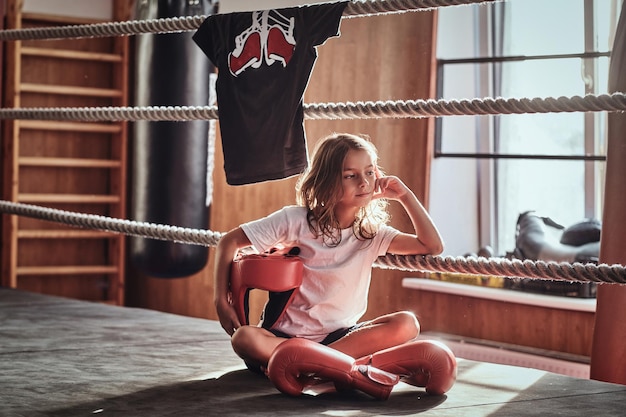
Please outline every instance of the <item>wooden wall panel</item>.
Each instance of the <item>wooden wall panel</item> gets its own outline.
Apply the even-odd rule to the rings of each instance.
[[[416,12],[375,17],[343,19],[341,25],[341,37],[331,39],[318,49],[319,56],[305,95],[305,103],[375,100],[431,98],[434,90],[433,54],[435,12]],[[380,120],[335,120],[309,121],[305,123],[309,148],[312,149],[319,138],[335,131],[369,134],[379,149],[381,164],[388,173],[400,176],[422,200],[426,200],[431,149],[432,119],[384,119]],[[211,208],[210,230],[225,232],[246,221],[264,216],[286,205],[295,203],[295,178],[258,184],[234,187],[226,185],[221,148],[218,143],[214,177],[214,202]],[[148,277],[129,271],[128,284],[132,286],[129,298],[135,305],[192,316],[214,318],[212,279],[213,255],[212,249],[209,263],[203,271],[188,278],[173,280],[164,280]],[[400,308],[400,280],[404,274],[394,271],[375,270],[371,306],[368,315],[379,314]],[[394,207],[392,211],[395,227],[410,230],[409,220]],[[263,295],[258,294],[253,302],[262,305]]]
[[[519,304],[425,291],[411,289],[403,292],[402,299],[416,314],[422,326],[422,331],[439,332],[462,336],[561,352],[577,355],[590,356],[593,334],[594,313],[537,307]]]

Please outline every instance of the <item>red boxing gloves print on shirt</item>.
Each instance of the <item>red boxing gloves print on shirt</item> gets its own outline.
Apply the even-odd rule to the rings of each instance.
[[[269,66],[278,61],[285,67],[291,59],[296,43],[293,33],[295,24],[294,17],[289,18],[283,15],[278,10],[252,11],[252,25],[235,38],[235,49],[229,53],[228,62],[230,73],[236,77],[249,67],[258,68],[264,64]]]

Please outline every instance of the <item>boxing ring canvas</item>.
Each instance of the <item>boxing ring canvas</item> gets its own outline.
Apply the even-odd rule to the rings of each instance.
[[[216,321],[179,316],[155,311],[106,305],[0,288],[0,416],[79,416],[92,415],[115,416],[188,416],[210,415],[301,416],[305,415],[344,416],[366,415],[509,416],[533,415],[604,416],[621,415],[626,408],[626,386],[568,377],[538,370],[470,361],[459,358],[458,381],[445,396],[429,396],[421,389],[401,383],[395,387],[388,401],[376,400],[358,391],[336,393],[330,384],[322,384],[298,397],[289,397],[279,392],[266,378],[249,372],[231,349],[228,337]]]

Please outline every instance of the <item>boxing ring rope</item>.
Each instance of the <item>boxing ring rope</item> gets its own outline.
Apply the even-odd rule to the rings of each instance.
[[[0,31],[0,41],[47,39],[99,37],[120,36],[153,33],[171,33],[196,30],[208,16],[204,15],[181,17],[104,23],[41,28],[13,29]],[[348,3],[344,12],[344,17],[352,17],[435,9],[442,7],[496,2],[501,0],[354,0]]]
[[[626,111],[626,95],[622,93],[551,98],[513,99],[496,98],[449,100],[419,100],[304,104],[305,119],[367,119],[386,118],[539,113],[618,111]],[[452,272],[495,275],[509,277],[549,278],[563,280],[626,283],[626,268],[620,265],[545,262],[541,261],[431,256],[408,256],[388,255],[377,260],[375,267],[417,271]],[[140,222],[72,212],[0,200],[0,212],[88,228],[135,236],[206,246],[215,246],[224,233]],[[171,121],[210,120],[219,118],[217,106],[151,106],[145,107],[39,108],[0,109],[0,119],[22,119],[91,121]],[[0,30],[0,41],[117,36],[147,33],[166,33],[196,30],[207,16],[190,16],[173,18],[42,28]],[[431,9],[441,7],[493,2],[499,0],[356,0],[348,3],[343,17],[350,17]]]
[[[485,115],[606,111],[613,112],[626,110],[626,94],[619,93],[552,98],[498,98],[438,100],[431,99],[334,103],[313,103],[304,105],[305,118],[310,120],[333,119],[371,119],[450,116],[465,115]],[[90,107],[38,108],[8,108],[0,109],[0,120],[5,119],[83,121],[91,122],[98,121],[175,121],[210,120],[218,118],[218,106],[148,106],[146,107]]]
[[[374,266],[381,268],[414,271],[450,272],[493,275],[507,277],[548,278],[561,280],[621,283],[626,283],[626,268],[620,265],[572,263],[574,264],[541,261],[497,259],[422,255],[387,255],[378,259]],[[207,246],[216,246],[223,233],[197,229],[110,218],[105,216],[84,214],[0,200],[0,212],[55,222],[74,226],[113,232],[134,236]]]

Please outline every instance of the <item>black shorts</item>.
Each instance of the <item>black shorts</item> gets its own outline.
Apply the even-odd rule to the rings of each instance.
[[[342,338],[351,332],[361,327],[363,323],[359,323],[349,328],[341,328],[336,330],[329,334],[319,343],[323,345],[329,345]],[[271,329],[269,331],[273,334],[278,337],[287,338],[291,338],[295,337],[277,330]]]
[[[349,328],[341,328],[327,335],[319,344],[328,345],[340,339],[348,334],[353,331],[361,327],[364,323],[359,323]],[[257,364],[253,364],[245,360],[244,362],[247,368],[252,372],[264,375],[265,373],[263,368]],[[267,330],[278,337],[289,339],[295,337],[277,330],[271,329]]]

